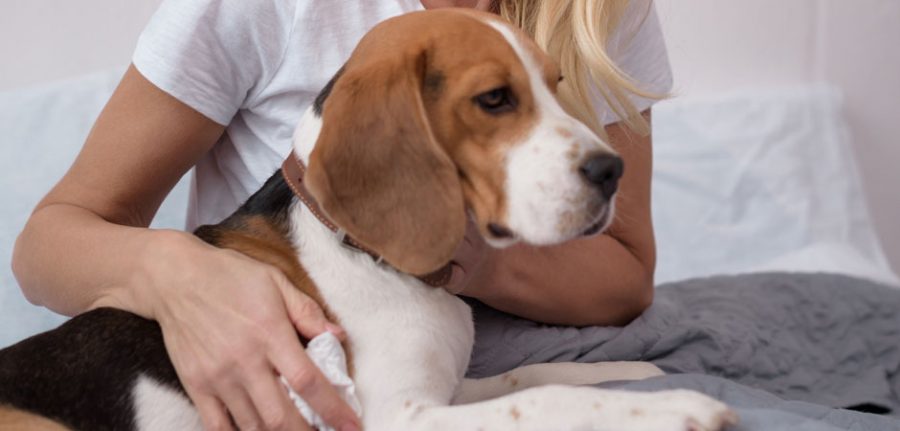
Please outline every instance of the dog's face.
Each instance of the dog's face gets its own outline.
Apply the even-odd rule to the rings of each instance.
[[[307,185],[329,215],[359,241],[380,252],[391,265],[414,274],[428,273],[447,262],[464,234],[466,210],[471,211],[483,236],[494,246],[505,246],[519,240],[540,245],[556,243],[601,230],[612,220],[614,191],[622,169],[621,160],[585,126],[564,112],[554,96],[560,78],[557,66],[525,36],[493,15],[458,11],[435,11],[411,14],[389,20],[374,28],[361,42],[330,89],[322,114],[322,128],[310,161]]]

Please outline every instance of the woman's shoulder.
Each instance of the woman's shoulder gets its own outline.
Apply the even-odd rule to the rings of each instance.
[[[615,63],[627,74],[637,82],[655,86],[647,90],[654,92],[665,92],[669,90],[671,85],[671,75],[666,46],[662,30],[655,6],[655,2],[651,0],[632,0],[623,14],[615,31],[611,36],[608,46],[609,54]]]
[[[293,18],[298,1],[291,0],[164,0],[140,36],[132,60],[138,71],[156,86],[220,124],[227,124],[241,106],[247,94],[264,79],[272,64],[277,64],[293,26]]]
[[[361,2],[357,0],[164,0],[140,37],[133,59],[136,68],[152,83],[220,124],[226,124],[247,101],[264,90],[282,67],[304,67],[303,73],[317,82],[321,77],[315,75],[320,72],[328,76],[339,66],[365,32],[381,20],[415,9],[418,0],[382,0]]]
[[[611,35],[607,45],[608,54],[615,65],[641,90],[661,97],[666,95],[672,90],[673,78],[666,45],[654,0],[632,0],[622,15],[615,30]],[[647,109],[657,100],[633,95],[629,97],[639,113]],[[605,125],[620,120],[609,108],[600,112],[601,120]],[[605,105],[606,101],[600,100],[600,105]],[[597,95],[596,99],[603,99]]]

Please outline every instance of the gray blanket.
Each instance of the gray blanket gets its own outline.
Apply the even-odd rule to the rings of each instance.
[[[651,361],[672,375],[618,386],[632,390],[656,390],[675,387],[696,389],[722,399],[737,408],[743,419],[739,430],[813,430],[848,429],[872,431],[900,430],[900,290],[845,276],[822,274],[755,274],[683,281],[658,287],[653,307],[625,328],[603,327],[572,328],[542,325],[505,314],[475,302],[477,340],[468,376],[489,376],[529,363],[564,361],[588,362],[627,360]],[[883,415],[853,412],[844,407]]]

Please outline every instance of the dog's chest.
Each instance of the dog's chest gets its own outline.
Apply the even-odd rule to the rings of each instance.
[[[377,402],[393,402],[377,395],[408,391],[417,392],[409,395],[445,403],[449,401],[468,364],[474,333],[470,309],[463,301],[441,289],[427,286],[413,277],[401,274],[374,262],[370,256],[340,245],[333,232],[324,227],[303,205],[297,205],[292,210],[294,241],[301,263],[318,289],[326,305],[347,333],[353,364],[353,373],[365,411],[371,412]],[[428,382],[428,393],[418,393],[424,382]]]

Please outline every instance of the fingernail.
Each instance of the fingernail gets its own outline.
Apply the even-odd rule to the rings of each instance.
[[[353,423],[349,423],[344,425],[340,428],[340,431],[360,431],[361,429],[359,426]]]
[[[326,330],[331,333],[337,336],[342,336],[345,332],[343,328],[337,325],[330,323],[326,323],[325,326]]]

